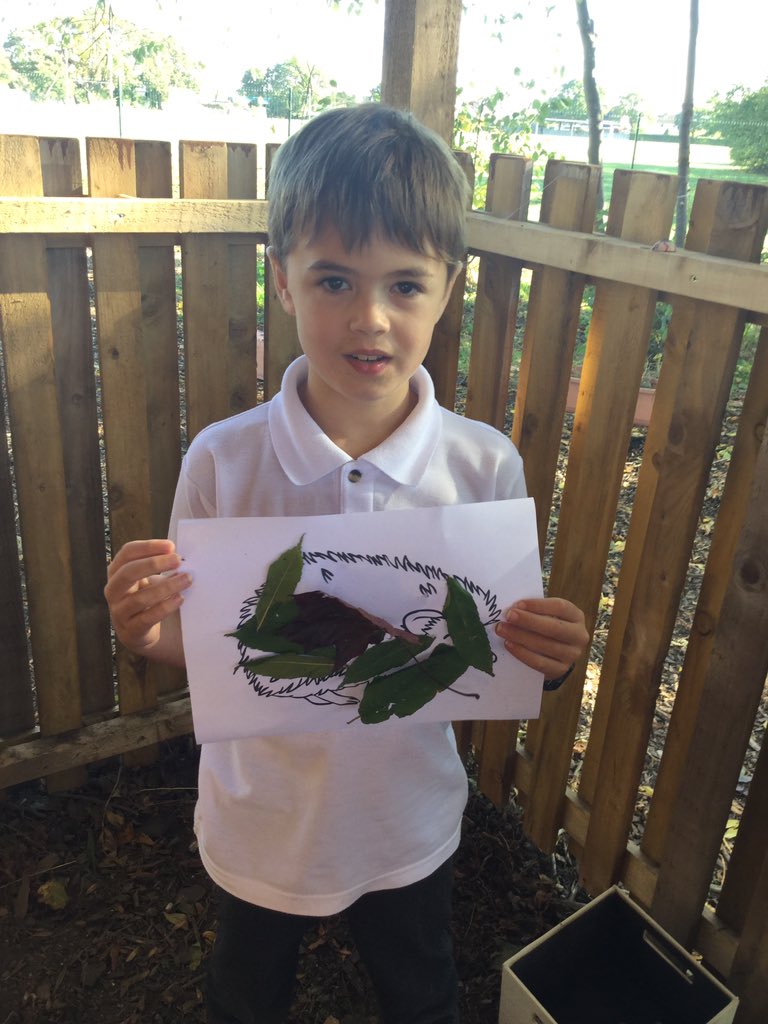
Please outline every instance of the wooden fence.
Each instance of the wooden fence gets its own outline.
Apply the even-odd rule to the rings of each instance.
[[[566,687],[545,697],[540,720],[461,727],[460,741],[476,747],[481,788],[501,804],[514,786],[532,838],[549,850],[563,828],[577,854],[585,887],[595,894],[620,879],[666,928],[702,954],[742,997],[738,1024],[759,1024],[768,1005],[768,755],[763,744],[715,914],[704,905],[768,672],[768,523],[765,513],[768,484],[768,268],[758,265],[768,223],[768,189],[704,179],[697,188],[684,252],[656,252],[652,243],[669,237],[677,190],[672,175],[616,171],[605,236],[592,233],[599,176],[588,164],[549,162],[538,223],[527,219],[532,167],[521,157],[495,157],[485,212],[470,213],[470,243],[479,265],[465,413],[503,427],[522,273],[531,274],[511,435],[524,456],[552,591],[573,599],[596,624],[638,393],[657,302],[668,302],[672,312],[580,777],[573,781],[572,758],[589,655]],[[108,551],[129,539],[164,533],[184,442],[203,426],[272,395],[297,347],[293,326],[266,289],[263,392],[257,374],[257,269],[266,237],[266,201],[257,197],[257,181],[269,156],[252,145],[181,143],[178,198],[173,198],[171,146],[165,143],[90,138],[87,143],[87,194],[76,140],[0,136],[0,196],[0,241],[0,324],[6,395],[0,454],[0,734],[0,787],[43,776],[53,788],[77,785],[86,764],[109,755],[151,758],[157,741],[192,731],[188,698],[180,674],[113,651],[102,593]],[[629,838],[657,695],[746,321],[762,325],[648,818],[640,842]],[[456,395],[463,297],[459,289],[438,327],[428,363],[442,403],[452,408]],[[556,486],[568,387],[585,286],[595,290],[564,481]],[[556,531],[548,526],[555,491],[560,504]]]

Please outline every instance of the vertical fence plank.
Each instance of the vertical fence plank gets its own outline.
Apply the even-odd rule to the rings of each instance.
[[[472,337],[465,413],[472,418],[484,420],[502,430],[505,424],[522,266],[519,262],[501,257],[483,256],[479,267]],[[518,721],[497,721],[478,724],[478,785],[482,792],[501,807],[508,798],[512,777]],[[530,194],[532,166],[528,159],[494,154],[491,158],[486,203],[486,210],[493,215],[521,220],[526,219]]]
[[[257,351],[258,347],[258,314],[256,296],[256,286],[258,266],[258,253],[254,243],[229,245],[229,286],[230,290],[228,379],[230,414],[234,414],[256,406],[258,399]],[[228,199],[253,200],[257,199],[257,148],[253,145],[228,144]]]
[[[269,399],[275,395],[279,389],[285,369],[301,352],[296,329],[295,320],[284,311],[277,295],[270,266],[267,262],[265,269],[265,351],[264,359],[265,371],[265,398]],[[269,175],[272,161],[276,154],[279,144],[266,144],[266,183],[267,199],[269,194]]]
[[[641,843],[643,852],[657,863],[661,860],[665,836],[669,827],[674,798],[688,755],[707,666],[710,657],[720,610],[729,578],[731,566],[750,493],[756,460],[768,417],[768,328],[764,328],[761,333],[739,421],[728,472],[713,532],[705,571],[679,680],[668,732]]]
[[[717,907],[718,916],[737,934],[742,931],[752,902],[755,898],[754,883],[768,861],[768,727],[763,734],[761,749],[752,779],[749,784],[748,798],[740,820],[737,834]],[[768,922],[768,906],[764,906],[761,911]]]
[[[221,370],[228,365],[229,320],[229,249],[226,238],[220,236],[188,235],[182,244],[184,325],[186,368],[187,430],[190,441],[205,425],[226,418],[230,413],[228,376]],[[181,194],[184,198],[227,198],[227,143],[180,142]]]
[[[76,623],[72,587],[72,560],[69,539],[65,470],[56,385],[46,251],[42,236],[0,237],[0,324],[2,328],[14,463],[20,514],[28,606],[40,728],[45,735],[66,731],[81,725],[81,704],[78,677]],[[0,194],[40,195],[43,185],[38,142],[33,137],[0,137]],[[82,772],[66,772],[48,779],[51,789],[78,783]]]
[[[138,249],[141,292],[141,317],[147,403],[148,432],[150,440],[149,463],[151,498],[151,532],[154,537],[166,537],[181,459],[181,418],[179,377],[180,345],[178,336],[175,252],[173,246],[141,245]],[[136,196],[151,198],[172,198],[172,156],[170,142],[135,141]],[[185,686],[185,672],[170,666],[151,662],[147,667],[158,693],[169,693]],[[149,760],[150,750],[142,759]]]
[[[509,397],[509,384],[522,266],[519,261],[497,256],[482,256],[478,275],[466,402],[466,415],[474,419],[482,419],[501,430],[504,426]],[[488,180],[486,210],[493,215],[521,220],[527,218],[533,163],[526,158],[492,154]]]
[[[84,248],[57,247],[48,249],[48,271],[57,383],[67,485],[70,544],[77,555],[73,563],[73,581],[77,626],[77,641],[83,711],[86,715],[112,708],[114,701],[113,673],[108,611],[102,594],[106,578],[106,550],[98,428],[98,415],[91,320],[87,256]],[[82,195],[82,172],[78,139],[39,139],[45,195]]]
[[[141,302],[141,277],[137,241],[134,237],[99,235],[92,240],[97,330],[100,358],[111,546],[115,553],[126,541],[152,536],[151,464],[146,372],[142,331]],[[135,145],[126,139],[87,139],[89,179],[93,196],[135,195],[137,190]],[[157,696],[157,678],[144,659],[138,658],[117,644],[117,672],[120,712],[125,714],[155,706]],[[139,757],[140,761],[151,760],[154,752],[151,748]]]
[[[512,432],[512,437],[524,459],[528,492],[536,501],[540,552],[544,551],[571,365],[583,287],[583,276],[552,269],[537,269],[532,272]],[[540,220],[553,227],[573,230],[592,231],[599,178],[596,167],[550,160],[546,168]],[[486,723],[482,747],[478,782],[482,791],[501,805],[507,800],[514,771],[515,746],[519,722]]]
[[[768,518],[765,513],[768,502],[768,434],[759,452],[750,502],[717,625],[712,655],[707,669],[686,762],[675,797],[651,911],[655,919],[684,945],[690,944],[704,904],[754,721],[768,671],[768,572]]]
[[[32,728],[35,722],[23,605],[20,567],[9,450],[7,440],[10,436],[10,425],[6,422],[5,402],[0,400],[0,649],[3,661],[3,684],[0,688],[0,735],[9,737]]]
[[[550,592],[572,599],[584,612],[589,630],[594,627],[639,385],[645,361],[656,297],[649,289],[601,281],[596,288],[557,533],[550,577]],[[526,750],[536,760],[532,786],[526,805],[526,826],[535,843],[549,850],[555,841],[579,714],[586,660],[585,654],[567,686],[547,696],[539,720],[529,725]],[[609,233],[631,241],[650,243],[667,236],[674,208],[676,185],[674,177],[638,172],[616,172],[608,223]]]
[[[453,411],[456,404],[456,392],[463,320],[467,271],[465,266],[460,272],[455,283],[446,308],[435,326],[430,345],[424,363],[433,381],[437,401],[446,408]],[[454,156],[465,174],[472,190],[474,186],[474,165],[469,154],[455,151]]]
[[[513,422],[512,437],[524,460],[528,492],[536,501],[539,545],[543,553],[545,546],[570,377],[584,286],[584,276],[551,268],[539,268],[532,272]],[[540,221],[554,228],[592,233],[600,178],[598,168],[587,164],[549,161],[545,172]]]
[[[141,314],[149,435],[151,439],[150,460],[152,536],[166,536],[181,458],[180,397],[179,388],[179,340],[178,336],[175,255],[172,246],[140,245],[138,249],[141,287]],[[171,198],[171,144],[137,141],[135,145],[136,193],[139,197],[156,198]]]
[[[679,299],[675,302],[625,551],[598,696],[604,714],[591,734],[586,758],[598,757],[599,768],[586,846],[581,866],[583,884],[592,892],[602,891],[616,878],[625,851],[663,663],[670,640],[708,474],[717,441],[743,329],[742,311]],[[753,186],[708,182],[696,191],[687,245],[691,250],[744,259],[757,259],[765,235],[766,217],[765,191]]]
[[[741,998],[739,1017],[740,1024],[763,1024],[765,1009],[768,1004],[768,734],[764,734],[761,750],[754,776],[750,784],[749,795],[727,871],[723,890],[717,906],[717,914],[740,938],[729,981]]]

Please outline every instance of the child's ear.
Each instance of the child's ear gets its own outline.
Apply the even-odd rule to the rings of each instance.
[[[266,252],[270,262],[271,270],[274,283],[277,294],[284,309],[290,315],[295,315],[295,309],[292,298],[288,289],[287,276],[286,272],[283,266],[277,258],[273,248],[268,245]]]

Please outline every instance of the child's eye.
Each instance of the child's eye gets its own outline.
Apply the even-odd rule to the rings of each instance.
[[[403,296],[409,296],[421,293],[423,289],[417,284],[411,281],[401,281],[396,284],[395,288],[398,293]]]
[[[346,281],[341,277],[333,276],[324,278],[318,283],[326,290],[330,292],[339,292],[344,290],[349,287]]]

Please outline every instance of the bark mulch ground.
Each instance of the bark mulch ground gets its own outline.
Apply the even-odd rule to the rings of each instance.
[[[216,924],[216,896],[196,853],[192,825],[198,748],[186,738],[163,747],[161,762],[149,768],[129,769],[113,763],[90,769],[87,785],[75,791],[48,795],[36,785],[17,788],[6,796],[0,823],[0,1024],[158,1024],[205,1021],[201,989]],[[473,790],[465,814],[463,843],[456,860],[455,945],[461,980],[462,1019],[467,1024],[497,1024],[501,962],[575,910],[585,896],[577,889],[575,867],[565,851],[546,857],[523,836],[519,812],[514,806],[502,813]],[[311,925],[305,937],[292,1024],[375,1024],[377,1005],[341,916]]]

